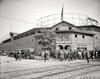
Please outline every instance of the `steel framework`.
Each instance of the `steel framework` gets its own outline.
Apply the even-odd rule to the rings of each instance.
[[[100,23],[96,20],[91,18],[86,15],[74,13],[64,13],[63,16],[63,20],[73,24],[77,26],[86,25],[95,25],[100,26]],[[46,27],[50,27],[57,23],[61,21],[61,14],[51,14],[53,15],[49,15],[41,18],[37,20],[37,26]]]

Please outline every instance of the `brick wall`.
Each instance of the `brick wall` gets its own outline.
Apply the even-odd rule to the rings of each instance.
[[[88,35],[80,34],[76,34],[77,36],[76,38],[74,33],[73,35],[72,33],[72,49],[76,49],[78,47],[87,47],[88,51],[89,50],[93,49],[93,37]],[[83,37],[84,35],[84,39]]]
[[[2,48],[7,50],[10,49],[19,49],[32,48],[35,46],[35,39],[33,35],[29,35],[31,36],[24,37],[10,42],[2,44],[1,48],[2,46]]]

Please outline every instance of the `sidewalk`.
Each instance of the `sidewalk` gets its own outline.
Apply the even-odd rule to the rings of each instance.
[[[84,63],[85,62],[86,64],[86,60],[79,60],[71,61],[69,62],[65,60],[64,61],[54,60],[56,59],[51,59],[46,62],[43,61],[45,60],[40,60],[30,59],[32,60],[27,59],[23,59],[20,61],[15,61],[15,59],[11,57],[12,58],[5,56],[0,56],[0,64],[1,62],[0,67],[0,71],[1,69],[0,73],[8,72],[21,70],[25,70],[35,68],[49,67],[50,66],[59,65],[71,63],[78,62],[76,63],[83,62]]]

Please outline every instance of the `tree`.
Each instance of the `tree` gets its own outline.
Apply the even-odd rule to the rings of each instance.
[[[41,36],[39,36],[39,39],[38,44],[41,44],[42,45],[42,49],[46,50],[46,49],[50,50],[54,47],[54,43],[53,43],[55,35],[53,32],[46,31],[45,30]]]

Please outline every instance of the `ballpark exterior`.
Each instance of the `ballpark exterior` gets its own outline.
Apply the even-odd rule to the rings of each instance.
[[[56,50],[59,46],[61,48],[59,49],[68,50],[69,46],[72,50],[80,48],[82,49],[87,48],[88,50],[99,49],[100,49],[100,27],[95,25],[91,25],[77,26],[74,25],[65,21],[62,21],[50,27],[36,28],[30,30],[23,33],[19,34],[15,36],[12,34],[14,33],[10,34],[11,38],[4,40],[0,45],[0,50],[7,50],[11,49],[12,50],[21,49],[34,48],[37,52],[41,51],[41,47],[38,43],[38,41],[37,37],[41,36],[42,33],[43,35],[43,30],[46,29],[44,30],[49,31],[55,33],[54,42],[53,42]]]

